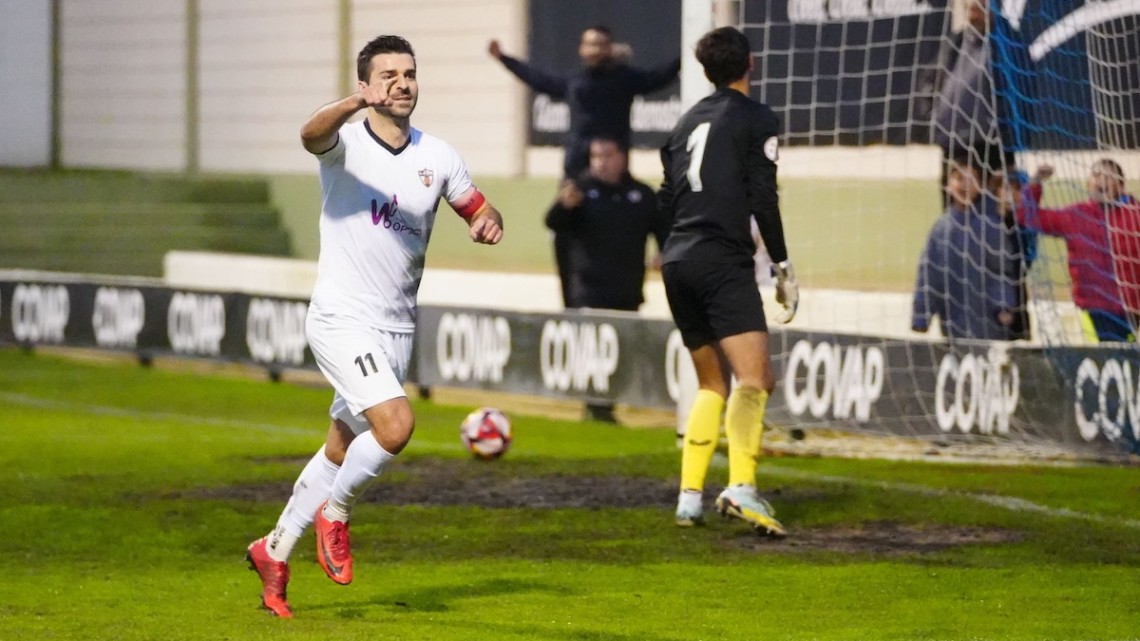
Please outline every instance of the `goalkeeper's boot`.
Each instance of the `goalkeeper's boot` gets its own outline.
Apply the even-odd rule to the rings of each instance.
[[[775,538],[782,538],[786,536],[786,531],[780,522],[774,518],[774,511],[767,501],[759,496],[754,486],[743,484],[729,486],[716,498],[716,507],[721,516],[738,518],[747,522],[759,533]]]
[[[250,565],[250,569],[258,573],[263,587],[261,598],[263,606],[274,615],[283,618],[292,618],[293,613],[286,599],[286,589],[290,576],[290,571],[287,563],[274,560],[269,556],[267,548],[267,537],[263,537],[248,545],[246,559]]]
[[[345,521],[328,520],[323,513],[327,501],[317,509],[314,521],[314,528],[316,536],[317,558],[320,565],[330,579],[339,584],[346,585],[350,583],[353,577],[352,560],[349,537],[349,524]]]
[[[682,527],[690,527],[696,525],[701,525],[704,523],[702,499],[702,492],[695,490],[686,489],[680,492],[678,498],[678,503],[675,514],[675,524]]]

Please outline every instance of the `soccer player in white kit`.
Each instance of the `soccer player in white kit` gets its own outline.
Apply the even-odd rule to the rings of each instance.
[[[286,598],[289,554],[308,526],[315,523],[318,562],[333,581],[345,585],[353,579],[348,527],[352,506],[363,490],[409,442],[414,428],[412,409],[403,389],[413,344],[417,294],[424,267],[426,250],[441,197],[468,223],[472,241],[496,245],[504,235],[501,215],[473,185],[464,163],[452,146],[409,125],[418,97],[415,56],[411,45],[399,36],[379,36],[367,44],[357,57],[358,90],[352,95],[319,108],[301,128],[302,145],[319,159],[322,199],[318,272],[306,324],[306,336],[318,365],[335,390],[326,442],[301,472],[290,499],[272,532],[249,545],[247,558],[262,580],[262,604],[276,616],[292,617]],[[364,109],[367,118],[347,125],[349,118]]]

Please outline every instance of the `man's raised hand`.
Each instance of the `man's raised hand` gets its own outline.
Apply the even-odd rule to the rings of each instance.
[[[381,79],[381,83],[362,85],[358,92],[366,107],[384,107],[392,105],[394,101],[391,96],[391,89],[399,80],[398,76],[391,76],[393,77]]]

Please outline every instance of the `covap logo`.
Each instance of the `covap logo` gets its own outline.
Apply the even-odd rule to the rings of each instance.
[[[10,304],[13,333],[16,341],[27,343],[63,343],[65,339],[65,330],[70,317],[70,301],[68,289],[65,285],[27,284],[21,283],[15,287]]]
[[[176,292],[173,296],[168,308],[167,328],[170,345],[176,353],[203,356],[218,356],[221,351],[220,344],[225,335],[225,310],[223,298],[219,295]]]
[[[874,406],[881,395],[884,383],[886,360],[884,352],[876,346],[865,347],[833,345],[827,342],[821,342],[813,346],[809,340],[798,340],[790,352],[784,374],[783,389],[788,411],[796,417],[808,413],[815,418],[853,419],[862,423],[869,420]]]
[[[1140,370],[1134,373],[1131,363],[1109,358],[1100,366],[1090,358],[1085,358],[1078,367],[1074,386],[1075,400],[1074,405],[1075,419],[1081,438],[1091,442],[1101,433],[1110,441],[1117,442],[1130,433],[1133,443],[1140,442]]]
[[[937,375],[935,391],[935,407],[938,426],[944,432],[951,432],[956,426],[963,434],[975,430],[982,434],[1008,434],[1011,419],[1018,405],[1020,392],[1020,374],[1018,366],[1010,361],[1004,346],[994,346],[986,356],[967,354],[960,359],[951,352],[942,358]]]
[[[99,287],[95,292],[94,308],[91,321],[96,342],[100,347],[133,349],[137,346],[138,335],[144,326],[145,318],[145,306],[143,294],[138,289],[128,288]]]
[[[620,349],[618,335],[614,327],[607,323],[574,322],[567,320],[547,320],[543,327],[540,342],[540,363],[544,387],[549,390],[563,392],[572,389],[578,392],[585,392],[591,389],[601,394],[609,391],[610,378],[618,368]]]
[[[500,383],[503,378],[503,371],[511,356],[511,333],[508,321],[504,317],[451,312],[442,314],[436,337],[436,356],[438,372],[444,380],[470,381]]]
[[[308,309],[307,304],[301,302],[260,298],[250,299],[246,322],[246,344],[253,359],[258,362],[277,363],[299,366],[303,364],[305,350],[308,345],[305,333],[305,321]]]

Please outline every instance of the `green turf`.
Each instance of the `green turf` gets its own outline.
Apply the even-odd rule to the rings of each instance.
[[[282,506],[279,501],[218,497],[227,486],[257,484],[286,488],[322,437],[329,390],[112,363],[82,363],[0,349],[0,581],[0,639],[28,639],[427,639],[628,640],[759,639],[1135,639],[1140,627],[1134,596],[1140,584],[1140,529],[1135,508],[1140,489],[1136,467],[997,467],[786,458],[764,461],[763,480],[792,535],[785,543],[762,542],[738,523],[714,520],[704,529],[673,528],[668,508],[639,506],[639,495],[604,510],[364,504],[358,507],[353,529],[358,576],[350,587],[335,586],[319,572],[307,537],[295,554],[290,596],[298,618],[280,622],[258,611],[256,580],[241,561],[244,544],[268,530]],[[430,461],[455,471],[538,483],[545,476],[634,477],[667,484],[676,478],[677,456],[671,431],[513,416],[518,439],[506,458],[489,464],[470,460],[458,445],[457,424],[469,409],[416,402],[417,430],[412,446],[370,494],[413,481],[404,471]],[[962,545],[936,551],[846,552],[818,544],[821,536],[884,522],[914,529],[987,528],[1010,535],[1008,541]],[[979,495],[1016,498],[1077,516],[1020,511],[979,501]]]

